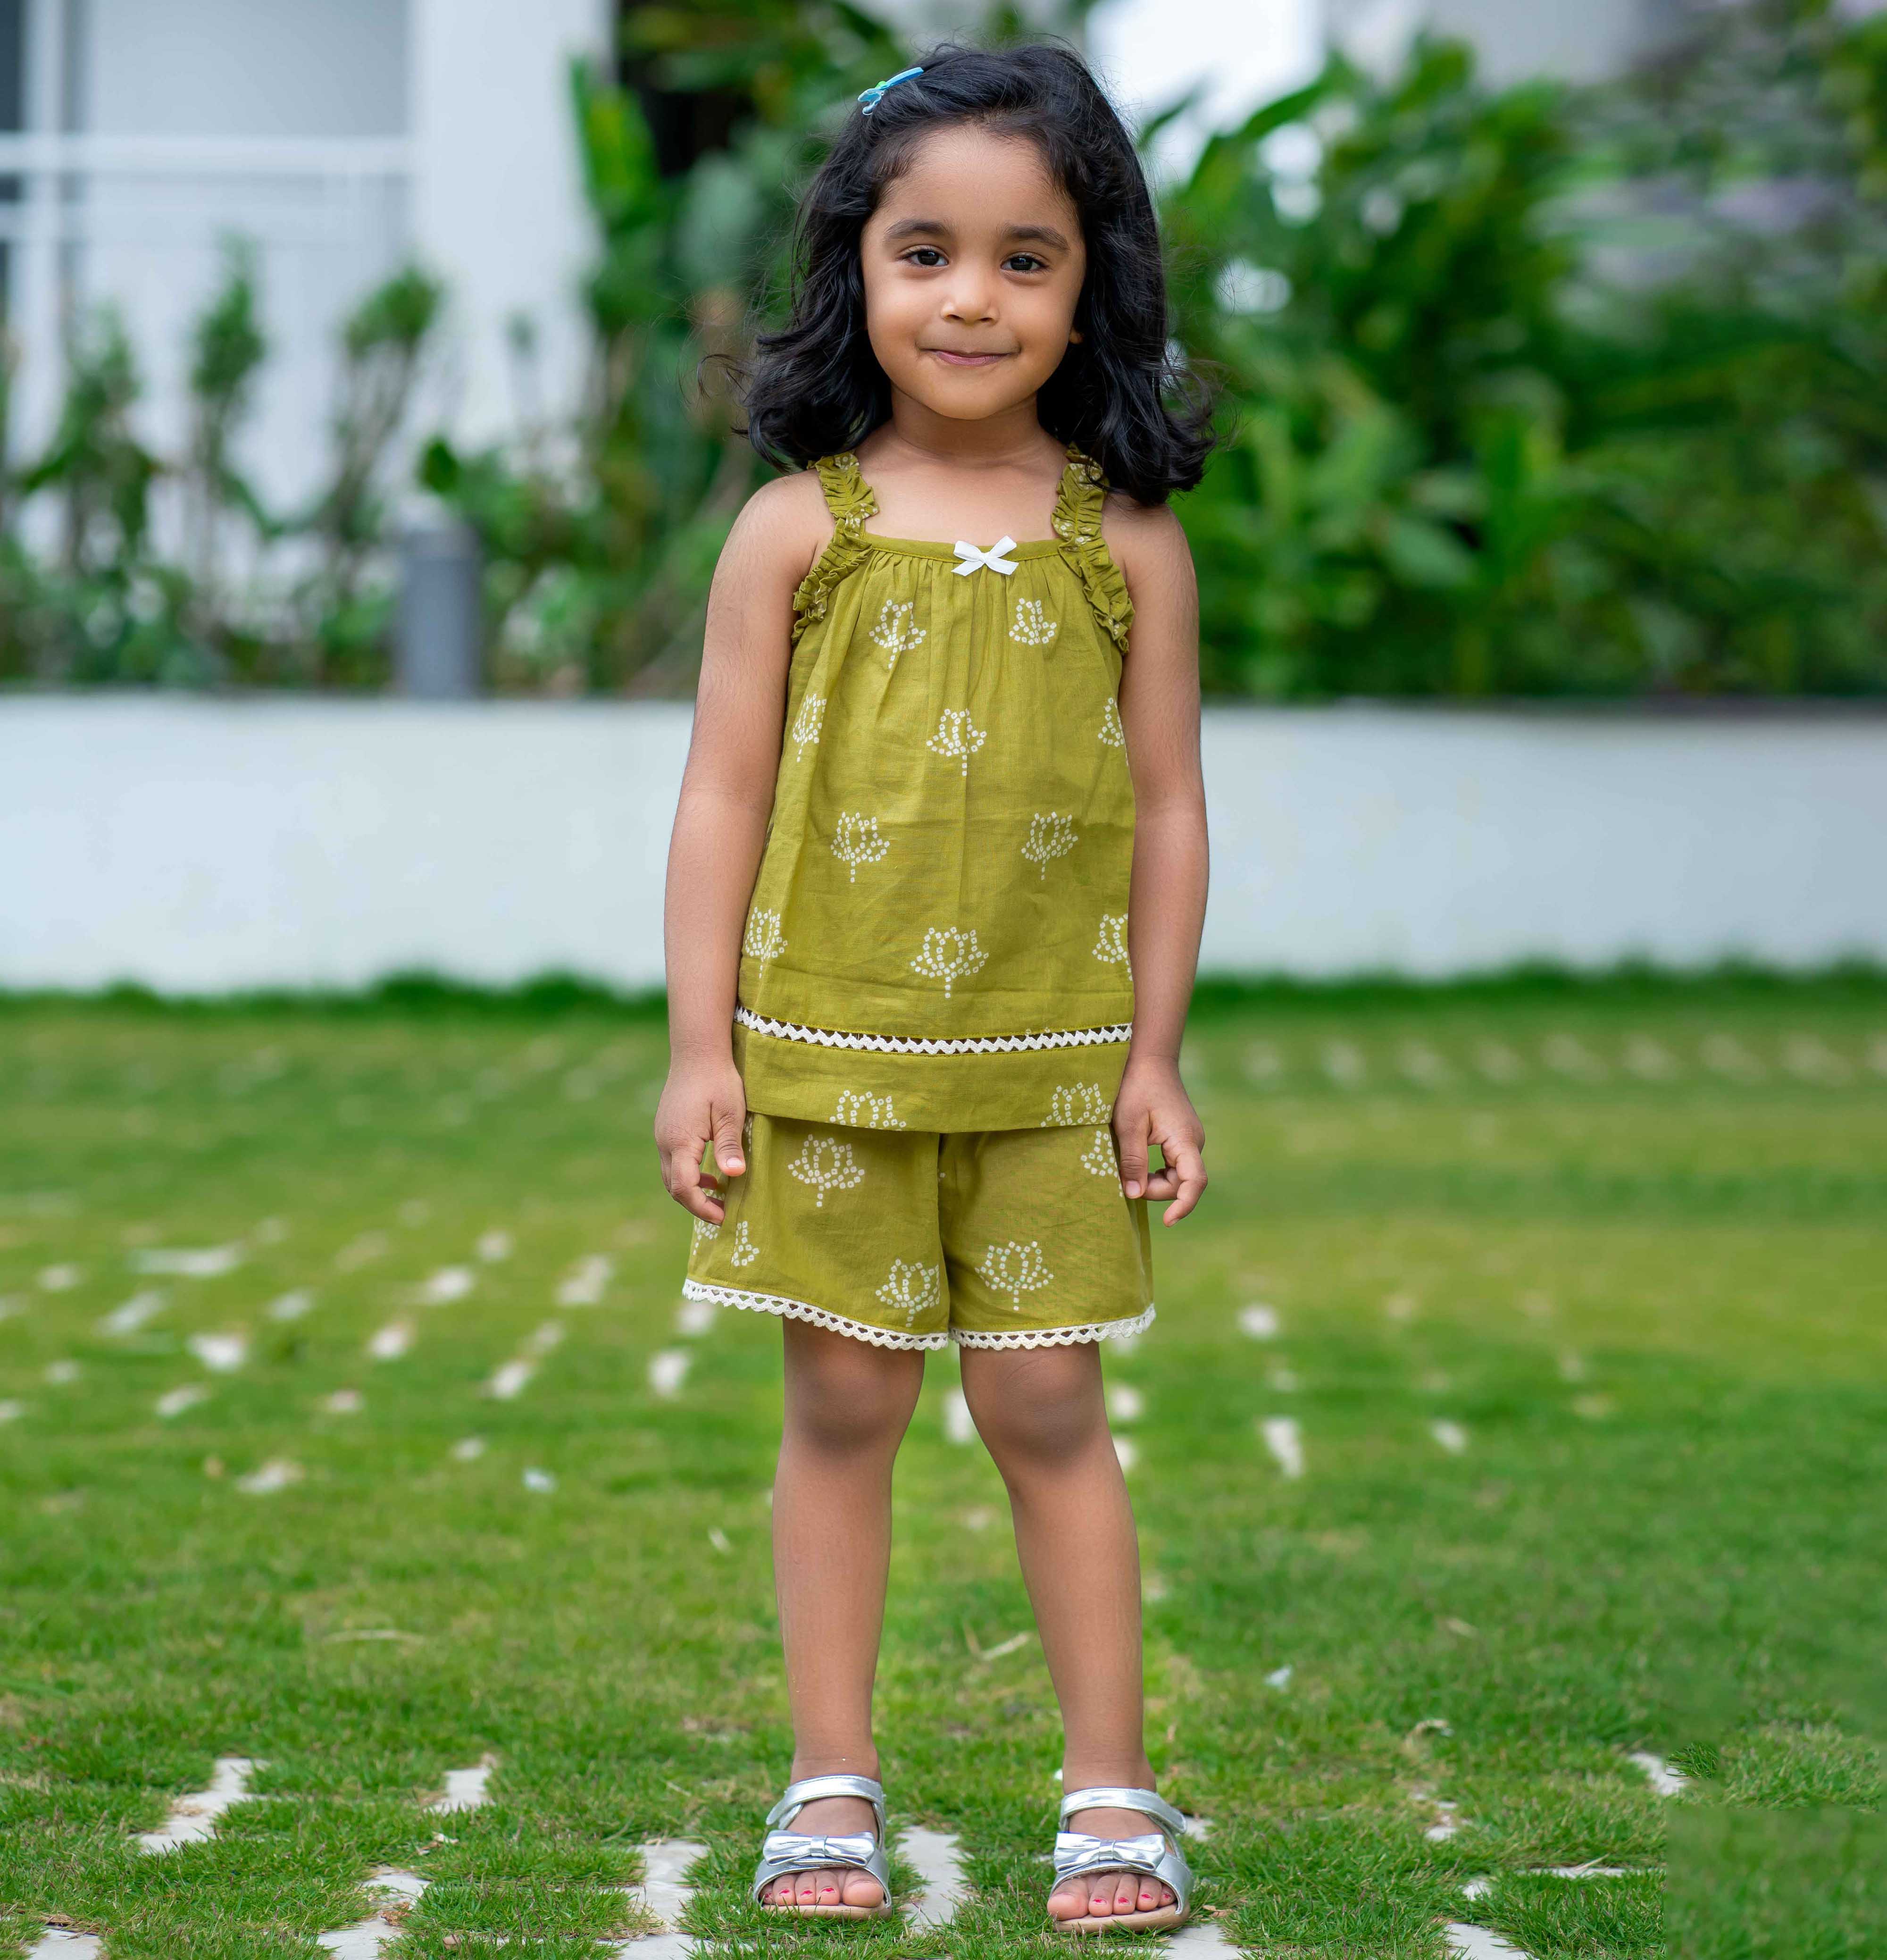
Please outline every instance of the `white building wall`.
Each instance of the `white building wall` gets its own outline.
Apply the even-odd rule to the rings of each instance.
[[[402,969],[501,984],[558,969],[634,988],[659,983],[662,868],[691,721],[682,705],[173,702],[120,697],[0,700],[0,987],[93,988],[126,978],[176,993],[361,985]],[[1439,978],[1543,958],[1589,969],[1639,956],[1679,968],[1736,956],[1794,968],[1859,953],[1887,961],[1887,892],[1877,842],[1887,831],[1887,720],[1873,717],[1689,721],[1551,712],[1215,709],[1204,729],[1214,873],[1202,963],[1206,971],[1325,976],[1380,969]]]
[[[411,116],[415,155],[414,239],[421,259],[447,279],[453,294],[453,365],[448,418],[463,438],[488,442],[514,429],[516,407],[504,340],[510,320],[528,316],[538,330],[546,409],[554,415],[574,405],[582,377],[586,342],[577,288],[594,253],[594,234],[584,201],[567,79],[568,64],[577,55],[605,56],[610,46],[615,9],[602,0],[411,0],[415,30]]]

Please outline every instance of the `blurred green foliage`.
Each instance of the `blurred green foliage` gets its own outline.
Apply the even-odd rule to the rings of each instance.
[[[1751,0],[1699,11],[1628,76],[1600,88],[1484,86],[1460,44],[1422,41],[1387,78],[1335,60],[1312,84],[1215,136],[1161,197],[1174,262],[1175,336],[1221,390],[1226,442],[1201,488],[1179,501],[1199,565],[1207,688],[1257,698],[1887,693],[1887,16],[1846,17],[1823,0]],[[236,247],[190,350],[194,415],[187,454],[168,465],[135,435],[138,377],[123,328],[107,313],[83,324],[70,352],[66,409],[48,453],[0,477],[0,678],[375,686],[385,681],[393,575],[386,518],[396,463],[418,443],[419,482],[473,524],[484,546],[493,684],[507,692],[683,693],[692,684],[707,581],[734,513],[766,474],[739,434],[735,379],[757,327],[783,307],[791,201],[853,92],[908,59],[894,30],[847,0],[712,0],[625,9],[624,81],[577,69],[571,107],[598,246],[584,291],[591,359],[580,414],[545,416],[531,323],[513,323],[517,428],[505,444],[471,452],[410,425],[444,296],[417,270],[369,296],[346,326],[326,483],[300,513],[265,511],[234,460],[265,357],[252,259]],[[58,552],[35,564],[17,542],[20,505],[35,497],[57,505]],[[173,479],[186,514],[180,562],[153,548],[152,494]],[[1022,30],[999,11],[983,37]]]

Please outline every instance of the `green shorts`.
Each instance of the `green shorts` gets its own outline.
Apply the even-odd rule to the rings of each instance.
[[[748,1118],[747,1171],[727,1181],[726,1218],[719,1227],[697,1221],[684,1290],[686,1297],[802,1320],[888,1348],[1040,1348],[1136,1334],[1153,1321],[1147,1201],[1123,1195],[1112,1132],[1104,1125],[945,1133],[825,1124],[752,1112]]]

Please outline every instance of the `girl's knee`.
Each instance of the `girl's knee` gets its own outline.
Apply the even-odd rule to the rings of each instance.
[[[867,1452],[896,1446],[907,1427],[922,1380],[922,1357],[915,1352],[881,1350],[855,1338],[789,1322],[786,1325],[786,1415],[787,1429],[794,1439],[828,1453]]]
[[[1023,1351],[965,1351],[963,1369],[964,1392],[979,1432],[999,1467],[1025,1468],[1066,1463],[1107,1434],[1101,1373],[1093,1343],[1072,1346]]]

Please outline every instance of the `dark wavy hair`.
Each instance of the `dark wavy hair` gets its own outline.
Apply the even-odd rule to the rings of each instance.
[[[1212,444],[1209,391],[1169,355],[1166,286],[1155,214],[1135,148],[1120,117],[1081,59],[1059,45],[1034,43],[990,51],[948,43],[922,57],[923,75],[887,91],[870,113],[852,112],[802,200],[797,216],[789,318],[780,331],[761,335],[744,391],[749,439],[763,457],[783,469],[852,447],[889,418],[891,389],[867,338],[859,240],[865,224],[923,137],[941,127],[963,123],[1034,142],[1079,215],[1088,265],[1074,323],[1081,332],[1037,398],[1041,425],[1060,442],[1074,444],[1101,465],[1113,485],[1148,505],[1198,482]]]

